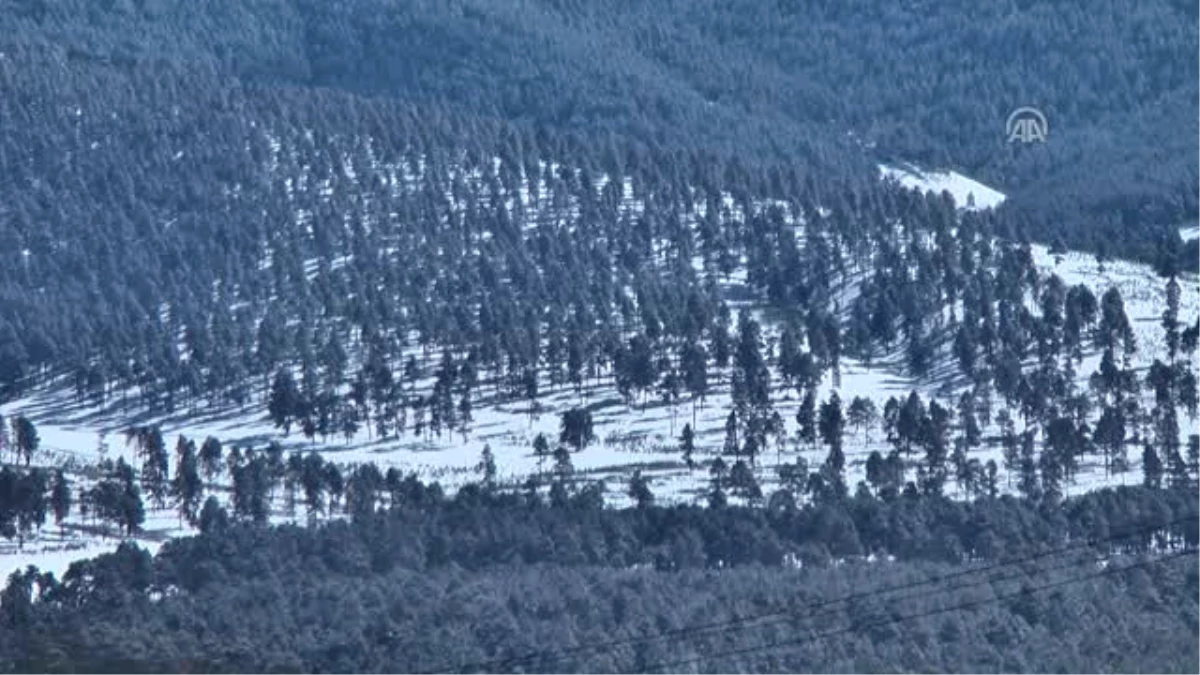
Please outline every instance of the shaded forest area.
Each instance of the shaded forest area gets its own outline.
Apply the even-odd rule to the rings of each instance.
[[[1072,247],[1110,246],[1144,256],[1163,226],[1196,218],[1197,61],[1196,7],[1182,1],[1158,0],[1131,8],[1121,0],[1056,2],[919,2],[915,3],[727,0],[593,3],[568,0],[499,3],[480,1],[395,3],[388,0],[188,3],[168,0],[104,2],[10,0],[3,4],[8,43],[49,48],[60,58],[99,62],[122,71],[166,64],[271,87],[325,88],[451,108],[466,114],[664,148],[713,152],[746,160],[798,162],[818,175],[863,175],[875,157],[957,168],[1012,193],[1014,209],[1048,233],[1060,233]],[[1002,126],[1009,112],[1022,105],[1035,105],[1050,118],[1054,142],[1031,150],[1006,144]]]
[[[500,493],[478,484],[448,500],[437,487],[409,481],[388,507],[316,526],[264,528],[217,511],[205,515],[202,535],[168,541],[154,558],[132,545],[74,566],[59,580],[33,569],[12,574],[0,600],[0,669],[8,671],[170,672],[183,670],[254,672],[568,672],[881,670],[1066,671],[1152,669],[1159,672],[1194,672],[1197,662],[1197,526],[1193,494],[1183,491],[1125,487],[1095,492],[1052,508],[1009,497],[965,503],[915,495],[885,502],[868,495],[795,509],[660,507],[613,510],[582,492],[556,507],[531,494]]]
[[[1195,65],[1194,10],[1177,3],[1143,3],[1131,17],[1124,3],[1003,3],[965,12],[951,2],[897,8],[887,3],[484,3],[141,1],[92,2],[0,1],[0,382],[0,395],[15,393],[49,374],[76,368],[82,389],[210,392],[273,369],[293,348],[258,349],[253,332],[274,297],[281,302],[266,324],[347,314],[371,336],[404,321],[430,345],[467,349],[475,331],[572,323],[591,333],[620,309],[611,289],[630,286],[640,303],[673,296],[716,315],[714,294],[679,264],[698,249],[726,275],[744,253],[751,277],[780,300],[778,277],[798,274],[786,251],[751,257],[752,249],[778,245],[773,233],[729,223],[728,213],[710,217],[696,244],[678,226],[695,202],[733,194],[749,219],[752,199],[787,199],[796,219],[828,207],[827,237],[850,239],[866,220],[913,214],[908,199],[871,178],[878,159],[951,164],[1014,193],[983,232],[1157,261],[1179,243],[1175,227],[1196,214]],[[583,170],[546,176],[552,198],[583,201],[547,236],[523,234],[497,197],[537,178],[545,161]],[[1042,148],[1017,150],[1003,142],[1002,119],[1018,103],[1036,103],[1052,117],[1056,141]],[[611,194],[589,200],[586,178],[629,175],[640,196],[652,195],[642,219],[620,219]],[[427,179],[406,197],[370,171],[376,159],[414,165]],[[598,279],[589,299],[554,300],[556,318],[534,315],[549,289],[582,274]],[[513,288],[510,315],[474,318],[477,285]],[[184,327],[200,335],[193,373],[179,367],[172,332]],[[424,306],[466,295],[437,318],[385,306],[389,296]],[[305,264],[353,255],[358,274],[315,274]],[[484,187],[461,178],[503,157],[506,173]],[[536,352],[500,345],[517,372],[538,361]],[[664,239],[673,242],[677,260],[646,270]],[[792,293],[781,302],[825,309],[805,293]],[[585,351],[610,351],[616,335],[595,337]],[[476,270],[456,261],[474,252],[493,262]],[[388,241],[371,232],[386,221],[404,234]],[[234,320],[201,329],[205,317],[232,310]],[[228,373],[206,373],[207,361],[228,363]],[[392,263],[419,270],[411,274],[378,269]],[[326,336],[314,336],[313,352],[331,346]],[[472,252],[482,237],[497,237],[490,247]],[[236,341],[240,359],[220,354]]]
[[[1026,476],[1019,499],[982,488],[966,503],[942,497],[951,459],[949,410],[897,399],[894,453],[875,457],[870,490],[803,479],[766,507],[656,508],[645,484],[629,486],[641,509],[604,510],[602,491],[559,481],[557,490],[501,494],[485,483],[448,496],[411,478],[371,485],[277,453],[230,461],[234,513],[191,497],[211,452],[183,443],[184,468],[168,492],[162,439],[140,478],[152,500],[174,496],[205,533],[167,542],[155,559],[131,546],[73,567],[60,581],[33,570],[11,576],[0,598],[0,671],[686,670],[1197,670],[1196,561],[1163,557],[1196,548],[1193,442],[1184,461],[1177,409],[1194,416],[1196,326],[1179,324],[1181,223],[1197,217],[1195,7],[1178,1],[922,2],[517,2],[0,0],[0,398],[70,374],[77,401],[155,412],[264,403],[277,425],[312,437],[370,423],[386,434],[444,433],[468,424],[477,396],[537,399],[540,372],[556,387],[611,377],[627,400],[659,389],[703,402],[711,373],[739,375],[729,454],[753,460],[770,428],[768,361],[809,401],[809,441],[829,439],[831,477],[843,470],[841,403],[815,401],[814,385],[846,355],[868,360],[901,345],[907,370],[921,375],[948,338],[959,369],[978,385],[956,408],[965,449],[979,443],[970,423],[994,392],[1029,431],[1005,430],[1005,458]],[[1169,352],[1142,379],[1129,364],[1136,347],[1119,292],[1096,297],[1033,268],[1030,237],[1057,245],[1155,262],[1172,295],[1163,317]],[[998,212],[959,215],[944,197],[916,195],[872,178],[878,160],[950,165],[1011,194]],[[34,468],[0,473],[3,536],[19,536],[70,507],[65,477]],[[1146,487],[1104,490],[1060,502],[1059,485],[1079,457],[1123,458],[1128,445],[1142,450]],[[135,469],[121,462],[79,500],[96,518],[135,531],[144,515]],[[289,479],[310,504],[344,497],[350,520],[272,529],[260,496]],[[757,323],[733,318],[716,285],[742,265],[748,288],[784,314],[779,358],[766,353]],[[1024,103],[1048,112],[1053,143],[1028,149],[1004,144],[1003,118]],[[1009,575],[892,600],[877,591],[1007,561]],[[765,630],[690,635],[689,627],[785,611],[788,619]],[[39,446],[32,423],[16,417],[12,452],[27,465]],[[1105,353],[1087,393],[1074,376],[1087,348]],[[836,302],[850,269],[865,273],[860,294],[843,309]],[[525,653],[617,641],[618,647],[527,660]],[[909,482],[899,459],[922,451],[928,469]],[[1046,431],[1042,465],[1033,464],[1035,428]],[[867,594],[819,613],[811,607],[856,593]],[[537,208],[526,213],[513,196],[532,190]],[[690,638],[628,643],[677,630]],[[1031,557],[1086,543],[1052,559]]]

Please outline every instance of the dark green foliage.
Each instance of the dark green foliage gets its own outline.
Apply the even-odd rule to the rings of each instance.
[[[997,3],[666,1],[658,3],[504,2],[106,2],[0,2],[0,400],[67,375],[78,402],[152,414],[247,407],[306,437],[467,433],[475,400],[526,399],[534,417],[544,371],[551,389],[570,381],[582,403],[563,414],[546,509],[536,480],[519,495],[502,493],[488,448],[479,462],[481,482],[448,501],[438,487],[369,466],[344,471],[318,456],[233,448],[179,441],[173,481],[159,429],[134,427],[141,476],[121,460],[84,493],[88,513],[134,534],[145,519],[142,490],[160,507],[171,495],[204,536],[169,542],[155,561],[133,547],[77,566],[61,582],[17,573],[0,598],[0,670],[421,670],[669,629],[828,598],[882,581],[924,578],[947,563],[995,560],[1154,522],[1161,532],[1108,543],[1114,557],[1196,545],[1196,528],[1165,525],[1194,508],[1195,441],[1182,456],[1177,407],[1195,416],[1196,379],[1177,358],[1195,351],[1197,328],[1178,324],[1178,270],[1188,263],[1174,228],[1197,213],[1195,9],[1159,0],[1139,4],[1136,22],[1117,0]],[[894,625],[861,625],[893,606],[873,600],[851,604],[819,626],[852,625],[848,634],[770,653],[700,663],[705,671],[1195,669],[1196,572],[1188,569],[1133,573],[1074,590]],[[570,456],[595,438],[583,399],[595,381],[610,377],[629,402],[656,391],[672,408],[685,390],[694,406],[732,363],[725,460],[712,461],[708,508],[658,508],[640,471],[627,486],[639,509],[603,511],[604,485],[575,474]],[[874,415],[861,401],[817,403],[816,386],[848,350],[864,358],[900,345],[912,374],[932,373],[945,342],[977,392],[951,409],[913,393],[883,410],[891,452],[867,457],[867,486],[845,486],[845,425],[868,432]],[[1025,232],[1053,245],[1153,261],[1169,279],[1165,361],[1146,374],[1157,407],[1138,410],[1132,327],[1116,288],[1101,297],[1037,275]],[[782,428],[770,405],[772,349],[748,311],[736,325],[717,281],[744,266],[746,291],[787,316],[777,358],[784,384],[801,393],[798,442],[830,448],[816,472],[798,457],[765,511],[753,463]],[[914,194],[873,178],[875,161],[954,165],[1011,195],[999,212],[960,215],[945,197]],[[586,655],[522,670],[629,671],[813,631],[800,621],[786,629]],[[0,467],[0,536],[23,538],[72,501],[64,475]],[[1079,459],[1099,445],[1107,466],[1120,471],[1131,436],[1143,444],[1144,486],[1063,499]],[[992,386],[1023,419],[1025,432],[1003,424],[1004,460],[1025,500],[996,496],[996,466],[973,459]],[[1050,114],[1052,142],[1030,149],[1001,143],[1003,115],[1026,102]],[[347,510],[353,518],[308,529],[263,527],[281,481],[292,512],[299,492],[311,516]],[[13,418],[13,456],[29,466],[40,444],[32,422]],[[1088,395],[1071,389],[1089,338],[1104,354]],[[861,292],[843,309],[835,283],[853,262],[862,266]],[[228,467],[234,519],[202,489]],[[506,205],[519,190],[541,191],[537,215]],[[969,503],[942,498],[949,460]],[[695,418],[679,441],[692,467]],[[623,212],[624,178],[644,210]],[[889,555],[896,565],[867,565],[862,557]],[[533,452],[548,457],[551,441],[539,435]],[[910,482],[904,464],[924,453]],[[1101,411],[1093,433],[1085,409]]]
[[[126,432],[127,442],[133,443],[138,457],[142,460],[140,480],[142,487],[150,496],[158,508],[163,508],[170,493],[169,459],[164,439],[160,430],[157,426],[130,427]]]
[[[54,481],[51,489],[50,502],[56,523],[61,527],[66,517],[70,515],[73,500],[70,483],[61,469],[54,473]]]
[[[578,452],[584,448],[595,439],[591,410],[580,408],[573,408],[562,413],[560,423],[560,435],[559,442],[570,446]]]
[[[15,574],[0,598],[0,640],[8,666],[18,671],[123,670],[354,671],[617,671],[697,657],[705,670],[893,670],[898,663],[915,670],[1078,670],[1133,667],[1174,672],[1193,671],[1198,658],[1193,627],[1198,592],[1194,557],[1154,562],[1153,553],[1195,545],[1199,535],[1190,498],[1163,491],[1124,487],[1069,500],[1055,514],[1011,497],[970,504],[925,497],[890,504],[862,496],[837,504],[774,510],[681,507],[593,511],[577,498],[562,510],[532,506],[520,495],[463,493],[454,501],[399,508],[309,527],[259,528],[230,523],[212,498],[200,512],[203,535],[166,542],[156,557],[124,544],[116,553],[77,563],[57,582]],[[680,631],[670,640],[647,640],[641,651],[607,647],[527,664],[519,656]],[[778,618],[748,631],[726,630],[693,635],[686,628],[763,615]],[[794,638],[805,634],[804,645],[757,651],[753,647]],[[1113,569],[1145,563],[1145,567],[1108,575],[1094,564],[1098,555]],[[868,563],[863,555],[895,555],[890,564]],[[980,573],[952,582],[965,568],[978,565]],[[925,641],[920,654],[906,648],[915,640]],[[1024,560],[987,573],[987,566]],[[786,569],[792,560],[802,560],[803,570]],[[968,554],[974,561],[948,567]],[[731,661],[716,655],[737,650]]]
[[[490,489],[494,488],[497,474],[497,468],[494,456],[489,445],[485,445],[481,453],[480,461],[475,468],[479,472],[482,485],[486,489]]]
[[[79,401],[169,411],[185,405],[240,406],[279,380],[270,415],[284,429],[342,435],[368,424],[385,436],[419,413],[421,432],[440,433],[470,420],[471,388],[445,370],[436,397],[413,400],[410,380],[399,381],[400,345],[385,334],[403,322],[433,354],[449,354],[456,372],[474,349],[477,369],[508,367],[528,392],[539,362],[578,387],[610,365],[628,393],[654,391],[664,355],[689,343],[721,366],[732,356],[728,311],[684,262],[696,254],[718,275],[746,260],[748,284],[775,305],[805,310],[794,327],[785,378],[802,384],[804,360],[836,374],[843,341],[828,288],[845,248],[870,246],[868,231],[904,213],[939,233],[939,273],[898,282],[913,266],[888,264],[864,282],[865,301],[852,303],[848,346],[861,354],[903,336],[915,372],[930,366],[935,336],[928,297],[939,282],[960,293],[944,199],[912,195],[873,180],[876,160],[951,164],[1009,191],[1011,205],[968,226],[978,242],[1025,232],[1075,248],[1106,245],[1106,255],[1177,258],[1176,224],[1196,214],[1194,91],[1196,37],[1180,7],[1156,0],[1124,22],[1125,5],[1109,0],[988,9],[966,21],[961,2],[927,7],[806,3],[750,9],[743,2],[592,5],[535,0],[530,7],[473,0],[459,5],[313,2],[101,5],[65,0],[46,6],[17,3],[0,13],[5,58],[0,74],[0,172],[8,216],[0,224],[0,397],[69,371]],[[581,213],[558,225],[531,222],[494,196],[546,172],[540,203],[579,199]],[[1018,149],[1002,143],[1004,112],[1025,102],[1045,109],[1056,132],[1046,146]],[[787,201],[792,209],[752,209],[741,224],[714,212],[683,236],[681,194],[716,204],[732,193],[739,209],[764,196]],[[648,207],[637,223],[618,216],[619,191],[584,191],[582,178],[620,173]],[[693,354],[665,371],[670,388],[704,399],[707,364]],[[361,329],[372,353],[359,374],[348,370],[349,323]],[[376,163],[427,169],[397,195]],[[330,391],[362,375],[353,411],[330,402]],[[810,240],[800,249],[783,216],[809,215]],[[494,165],[502,167],[477,187],[450,177]],[[331,197],[296,189],[303,166],[310,185],[328,181]],[[960,331],[983,353],[987,321]],[[449,189],[473,205],[450,216],[443,201]],[[543,171],[540,161],[580,168],[580,176]],[[618,309],[616,288],[630,288],[637,306]],[[1013,56],[1037,48],[1037,69]],[[1061,330],[1076,328],[1069,297]],[[963,245],[966,277],[978,265]]]
[[[203,485],[200,474],[195,443],[181,436],[177,444],[175,474],[171,484],[171,492],[176,501],[179,512],[182,518],[190,523],[195,523],[203,494]]]
[[[205,479],[211,482],[220,474],[223,467],[222,460],[222,446],[219,440],[209,435],[205,440],[200,449],[199,454],[199,458]]]
[[[649,486],[649,480],[643,476],[640,470],[635,470],[630,479],[628,491],[629,496],[634,502],[637,507],[642,509],[651,507],[654,502],[654,496]]]
[[[139,529],[145,519],[145,509],[133,469],[119,457],[105,477],[88,491],[86,497],[90,512],[97,518],[103,521],[111,521],[119,526],[126,535],[131,535]]]
[[[694,454],[696,449],[695,442],[695,434],[692,428],[691,424],[685,424],[683,429],[679,438],[679,448],[682,454],[682,458],[689,471],[695,467]]]
[[[17,416],[12,421],[13,434],[12,439],[15,453],[28,466],[31,462],[33,456],[40,444],[40,438],[34,424],[26,416]]]

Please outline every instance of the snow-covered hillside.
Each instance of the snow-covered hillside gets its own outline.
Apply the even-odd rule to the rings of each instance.
[[[1004,194],[975,180],[952,171],[924,171],[914,166],[895,167],[880,164],[880,172],[885,179],[895,180],[904,186],[927,192],[931,191],[939,194],[944,191],[951,194],[956,204],[967,209],[985,209],[994,208],[1005,200]]]
[[[684,401],[668,406],[652,396],[627,405],[610,382],[586,384],[579,393],[571,385],[545,386],[535,408],[526,401],[501,401],[482,393],[467,432],[444,434],[439,438],[374,438],[368,424],[351,437],[309,441],[294,430],[287,436],[268,421],[259,400],[241,410],[181,412],[167,416],[128,418],[114,406],[102,409],[75,400],[65,380],[0,406],[3,416],[26,415],[35,422],[42,440],[38,463],[72,468],[91,465],[100,459],[101,434],[106,434],[109,460],[120,456],[137,465],[120,432],[132,424],[159,424],[170,449],[180,434],[199,442],[211,434],[228,446],[261,448],[274,440],[290,451],[318,450],[329,460],[348,465],[366,462],[414,473],[451,490],[479,476],[475,468],[485,444],[495,455],[501,483],[516,486],[551,463],[533,455],[532,441],[539,432],[557,440],[560,411],[583,405],[593,411],[597,441],[571,458],[577,476],[608,481],[608,503],[626,504],[625,484],[632,471],[640,468],[660,501],[699,501],[710,480],[706,465],[720,452],[730,402],[728,369],[712,373],[712,392],[701,406]],[[1068,285],[1084,283],[1098,296],[1113,285],[1121,289],[1140,347],[1134,363],[1143,369],[1163,352],[1160,318],[1165,302],[1164,283],[1145,265],[1115,261],[1100,267],[1093,256],[1076,252],[1053,257],[1044,246],[1034,246],[1035,261],[1042,275],[1057,274]],[[888,397],[903,397],[914,389],[951,407],[964,386],[951,376],[954,367],[945,353],[931,375],[918,381],[907,374],[899,352],[874,359],[869,367],[853,359],[843,359],[837,386],[827,374],[819,390],[822,401],[835,389],[845,403],[857,396],[870,397],[881,411]],[[117,543],[84,533],[75,517],[62,540],[53,526],[18,553],[15,543],[0,543],[0,573],[28,563],[62,569],[72,558],[88,556]],[[802,457],[813,467],[825,459],[825,448],[795,444],[797,392],[776,386],[773,403],[785,421],[788,440],[763,452],[756,472],[768,495],[778,481],[776,467]],[[912,188],[949,192],[965,208],[990,209],[1003,201],[1005,195],[961,175],[882,167],[883,173]],[[735,312],[750,311],[761,321],[768,346],[776,343],[780,330],[765,307],[744,288],[744,269],[722,282]],[[865,459],[873,449],[887,452],[881,431],[873,428],[868,435],[850,429],[847,436],[848,483],[852,486],[865,477]],[[171,510],[150,512],[143,541],[153,544],[187,530]],[[1132,476],[1106,476],[1101,465],[1084,465],[1069,494],[1103,485],[1137,480]],[[677,438],[685,422],[695,424],[699,466],[690,471],[681,460]],[[1200,314],[1196,277],[1185,278],[1180,319],[1190,325]],[[999,448],[992,442],[971,456],[983,462],[991,459],[1002,465]],[[1096,369],[1099,357],[1091,352],[1077,372],[1083,381]],[[1185,434],[1196,433],[1196,420],[1184,420]],[[1010,490],[1013,477],[1001,472],[1001,486]],[[626,188],[626,209],[639,208]],[[425,359],[420,347],[412,346],[410,354]],[[405,175],[397,183],[416,179]],[[428,376],[419,385],[432,385]]]

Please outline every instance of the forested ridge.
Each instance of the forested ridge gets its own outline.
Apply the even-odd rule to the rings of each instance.
[[[98,61],[126,71],[146,63],[169,63],[270,86],[324,87],[380,97],[447,105],[483,117],[525,121],[599,138],[609,133],[637,142],[801,163],[821,172],[864,172],[871,156],[954,166],[1011,191],[1023,214],[1067,235],[1073,245],[1093,245],[1176,223],[1196,215],[1196,119],[1191,113],[1197,83],[1195,8],[1183,2],[1086,2],[916,3],[714,0],[703,2],[387,2],[186,3],[180,2],[25,2],[7,2],[8,44],[38,45],[74,61]],[[1002,133],[1005,116],[1020,105],[1036,105],[1051,118],[1056,141],[1030,153],[1006,145]]]
[[[0,596],[0,671],[39,671],[1101,671],[1198,669],[1196,486],[1200,480],[1194,242],[1184,246],[1178,228],[1197,220],[1197,7],[1177,0],[942,1],[814,0],[420,0],[0,0],[0,403],[23,402],[0,418],[0,537],[20,548],[44,535],[135,538],[165,514],[198,535],[168,539],[155,557],[128,542],[57,577],[32,568],[12,574]],[[486,443],[469,482],[451,487],[375,462],[339,462],[329,438],[474,448],[501,405],[537,416],[552,395],[557,433],[530,434],[536,473],[504,477]],[[596,444],[601,415],[669,407],[671,469],[699,479],[694,493],[665,496],[655,462],[637,464],[619,486],[574,468]],[[1007,193],[1002,207],[979,210],[878,179],[879,163],[956,169]],[[38,404],[50,398],[71,426],[118,420],[133,461],[79,448],[44,448]],[[229,444],[205,432],[166,438],[166,421],[207,417],[265,421],[282,435]],[[1003,120],[1019,105],[1037,105],[1051,120],[1047,144],[1007,144]],[[1152,264],[1135,302],[1162,297],[1152,316],[1130,317],[1131,297],[1103,274],[1124,259]],[[893,396],[840,386],[849,363],[900,380]],[[1099,283],[1059,264],[1070,248],[1094,255]],[[701,439],[696,411],[719,411],[717,435]],[[1073,493],[1081,474],[1126,486]],[[1037,242],[1056,263],[1037,264]]]
[[[1192,494],[1134,487],[1100,491],[1050,509],[1009,497],[965,503],[921,496],[883,502],[868,495],[795,509],[659,507],[613,510],[585,496],[555,506],[532,494],[502,493],[478,484],[448,500],[435,488],[408,480],[399,492],[375,496],[350,519],[306,528],[257,526],[206,505],[202,536],[170,540],[154,558],[133,545],[73,566],[60,580],[32,569],[12,575],[0,598],[0,669],[22,671],[294,671],[521,672],[687,670],[711,671],[880,670],[1157,670],[1185,672],[1195,668],[1197,522]]]
[[[664,238],[681,247],[678,220],[696,201],[734,194],[750,220],[751,199],[788,199],[794,215],[832,207],[834,236],[850,239],[845,222],[896,216],[893,196],[870,178],[874,158],[952,163],[1017,192],[1029,187],[1030,201],[997,214],[996,232],[1157,261],[1179,223],[1195,216],[1194,121],[1195,63],[1175,56],[1194,51],[1195,37],[1181,5],[1145,3],[1128,19],[1121,3],[1003,3],[961,14],[945,3],[900,9],[876,3],[689,3],[680,7],[631,3],[310,3],[6,2],[2,48],[4,213],[0,221],[4,315],[0,317],[0,387],[36,384],[39,374],[91,363],[102,386],[168,377],[180,388],[191,375],[129,363],[121,352],[162,353],[156,334],[196,324],[195,316],[248,302],[257,322],[270,298],[294,304],[303,263],[354,254],[356,269],[401,250],[405,266],[437,268],[414,279],[349,279],[351,310],[372,322],[390,324],[381,296],[397,294],[435,303],[454,288],[434,283],[454,255],[522,220],[496,202],[497,190],[460,177],[503,158],[502,194],[535,179],[543,161],[585,171],[548,189],[580,199],[585,178],[630,178],[653,196],[641,217],[622,221],[609,196],[581,206],[553,236],[500,238],[478,253],[493,263],[471,274],[513,283],[520,323],[539,259],[571,247],[585,264],[599,245],[641,296],[671,281],[645,278],[646,249]],[[1017,153],[1003,141],[999,122],[1014,104],[1035,101],[1054,118],[1063,142]],[[453,216],[439,194],[399,194],[386,175],[356,185],[378,160],[422,165],[423,189],[454,189]],[[743,234],[710,212],[710,236],[698,246],[709,260],[734,265]],[[428,231],[385,243],[371,230],[386,221]],[[272,360],[246,365],[248,345],[218,381],[242,379]],[[541,284],[579,277],[567,256],[562,268],[540,268]],[[253,327],[233,321],[216,340],[249,342]],[[429,343],[464,348],[466,342],[419,325]],[[613,312],[612,300],[596,300],[581,319],[594,322]],[[498,266],[521,249],[518,274]],[[767,260],[747,259],[752,274],[765,274]],[[173,327],[157,326],[166,307]],[[285,156],[268,161],[278,141]]]

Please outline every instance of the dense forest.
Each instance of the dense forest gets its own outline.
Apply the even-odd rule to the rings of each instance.
[[[867,494],[843,501],[768,510],[727,507],[607,509],[585,489],[558,505],[530,493],[505,493],[477,484],[447,499],[437,487],[406,479],[391,496],[380,493],[348,519],[311,527],[263,527],[208,503],[201,536],[171,540],[153,557],[129,543],[97,559],[75,563],[61,579],[32,569],[12,574],[0,598],[0,669],[22,672],[328,671],[463,672],[909,670],[1049,671],[1118,670],[1192,671],[1197,666],[1197,524],[1193,491],[1131,488],[1099,491],[1051,508],[1008,496],[967,503],[914,495],[886,500]]]
[[[1188,9],[1165,2],[1140,5],[1134,21],[1121,3],[1001,3],[967,19],[946,2],[900,9],[883,3],[782,3],[749,9],[731,1],[680,5],[617,3],[342,3],[4,2],[0,43],[0,171],[5,204],[0,219],[0,386],[9,392],[29,375],[89,363],[102,370],[92,384],[195,376],[129,362],[120,353],[135,350],[148,360],[163,352],[160,335],[245,301],[257,322],[271,297],[294,299],[343,289],[295,291],[310,260],[353,255],[362,278],[347,280],[353,313],[389,325],[379,292],[435,301],[473,281],[462,271],[439,283],[448,261],[460,260],[479,284],[509,282],[515,297],[511,323],[531,323],[524,305],[540,284],[597,275],[570,267],[571,262],[617,266],[596,299],[571,311],[587,323],[601,321],[615,309],[607,288],[632,282],[640,295],[664,296],[644,285],[702,287],[686,270],[667,269],[684,280],[649,279],[643,262],[665,237],[686,256],[696,249],[728,268],[752,230],[709,212],[703,239],[687,248],[677,224],[696,203],[733,193],[749,212],[753,199],[789,200],[797,213],[832,208],[831,236],[850,240],[845,222],[894,217],[895,193],[870,177],[879,158],[955,165],[1014,192],[994,229],[1118,256],[1159,260],[1164,245],[1177,246],[1176,226],[1196,215],[1194,63],[1174,56],[1196,50]],[[538,177],[550,162],[584,171],[545,176],[550,200],[583,200],[553,231],[518,236],[521,218],[496,200]],[[1002,119],[1015,104],[1035,101],[1050,113],[1063,141],[1017,153],[1003,142]],[[623,222],[610,194],[591,199],[584,179],[629,178],[647,199],[642,217]],[[253,329],[234,315],[214,340],[250,342]],[[400,258],[413,273],[379,280],[370,268]],[[387,222],[425,230],[383,242],[374,229]],[[265,365],[246,365],[248,344],[222,381],[242,379]],[[494,236],[484,265],[462,258],[483,236]],[[456,330],[488,331],[484,318],[455,317]],[[499,185],[464,181],[461,173],[482,170]],[[750,258],[752,274],[770,274],[771,259]],[[398,195],[395,172],[420,184]],[[434,332],[429,343],[465,347]],[[392,162],[393,176],[379,175],[377,162]],[[173,326],[157,325],[166,306]]]
[[[594,3],[563,0],[494,3],[477,1],[396,3],[385,0],[191,3],[163,0],[89,2],[9,0],[3,4],[7,50],[37,49],[42,59],[95,63],[124,72],[146,67],[203,73],[266,87],[317,88],[454,108],[464,113],[680,150],[697,150],[800,165],[815,173],[862,174],[875,156],[960,168],[1012,192],[1017,211],[1064,235],[1073,246],[1114,245],[1136,251],[1155,239],[1157,227],[1196,217],[1196,62],[1196,8],[1185,2],[1164,0],[1146,3],[1007,1],[981,7],[968,2],[853,2],[728,0]],[[1055,142],[1029,152],[1004,143],[1003,122],[1020,105],[1037,105],[1050,118]]]
[[[1200,323],[1183,311],[1200,259],[1178,230],[1198,220],[1196,6],[1177,0],[1006,0],[1002,2],[839,0],[419,0],[0,0],[0,404],[44,391],[120,419],[135,460],[49,466],[32,412],[0,416],[0,538],[20,548],[50,526],[127,539],[143,533],[148,511],[173,511],[199,535],[168,540],[154,557],[130,542],[56,576],[33,568],[12,574],[0,594],[0,671],[794,672],[799,671],[1197,671],[1197,510]],[[288,439],[466,439],[487,407],[521,403],[534,415],[548,391],[579,399],[555,414],[560,432],[532,439],[537,473],[505,484],[486,445],[472,481],[454,491],[393,467],[353,464],[275,441],[223,445],[217,437],[166,439],[158,420],[229,412],[266,419]],[[690,504],[665,504],[639,468],[620,486],[594,481],[572,465],[596,440],[594,413],[617,406],[671,406],[671,443],[705,487]],[[1117,285],[1095,288],[1035,264],[1034,244],[1087,251],[1101,268],[1117,259],[1151,263],[1164,301],[1149,330],[1136,329]],[[879,163],[956,169],[1006,193],[1003,206],[980,210],[879,178]],[[876,405],[870,392],[836,391],[846,361],[884,363],[915,385]],[[1051,122],[1045,144],[1007,144],[1004,118],[1017,106],[1036,105]],[[721,392],[724,442],[699,447],[694,415]],[[1084,464],[1128,485],[1067,497]],[[788,456],[764,491],[762,455]],[[934,395],[914,384],[935,378],[946,385]],[[783,420],[779,396],[800,404]]]

